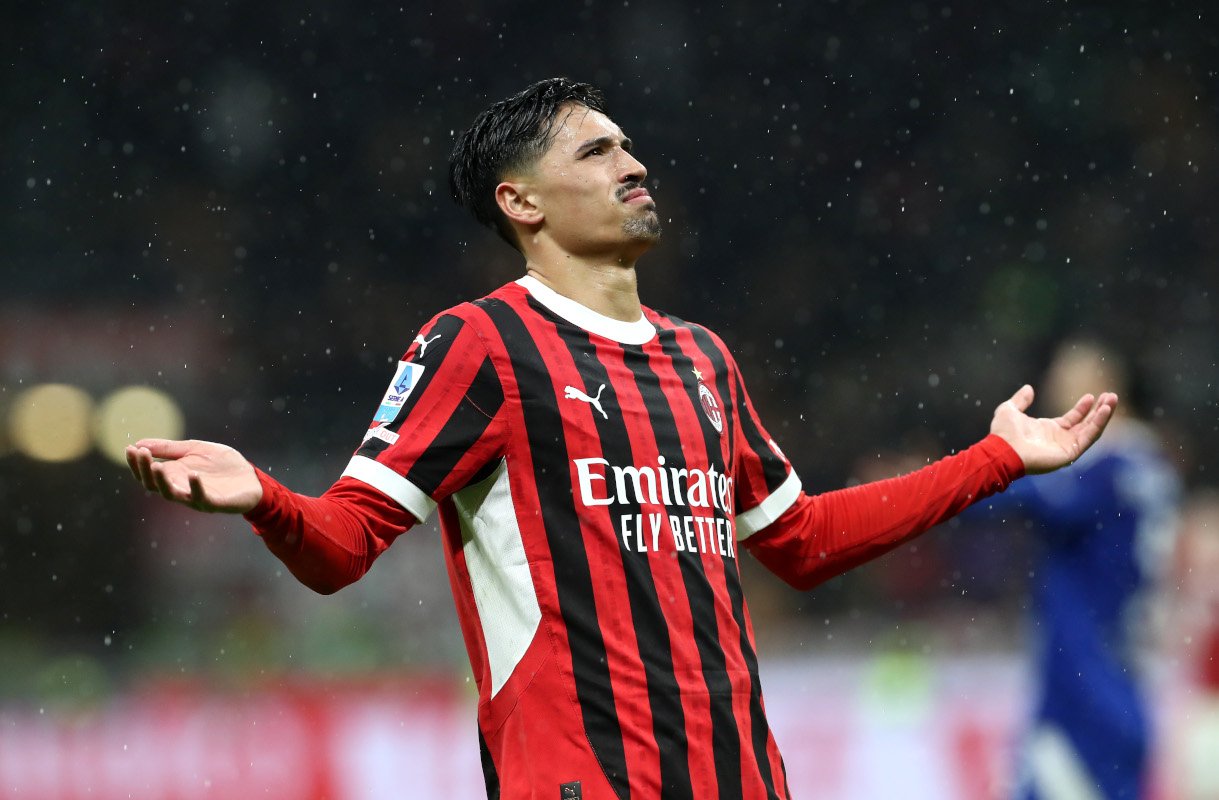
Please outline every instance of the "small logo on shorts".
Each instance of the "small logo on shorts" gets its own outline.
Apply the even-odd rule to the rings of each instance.
[[[560,785],[560,800],[582,800],[581,781],[572,781]]]

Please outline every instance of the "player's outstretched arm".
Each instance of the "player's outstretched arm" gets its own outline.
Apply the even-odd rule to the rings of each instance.
[[[255,508],[262,496],[263,491],[254,468],[237,450],[222,444],[196,440],[143,439],[126,448],[126,459],[135,478],[149,491],[157,492],[167,499],[201,511],[212,512],[245,513]]]
[[[990,430],[1005,440],[1023,460],[1027,475],[1049,472],[1073,463],[1099,438],[1112,416],[1118,402],[1117,394],[1103,392],[1098,398],[1088,393],[1079,399],[1073,408],[1057,418],[1034,418],[1025,413],[1033,401],[1034,391],[1031,386],[1025,385],[996,409]]]

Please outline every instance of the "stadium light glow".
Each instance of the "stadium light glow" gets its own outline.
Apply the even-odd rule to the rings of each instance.
[[[162,391],[146,386],[128,386],[115,391],[102,401],[94,418],[95,440],[98,448],[107,459],[125,465],[124,447],[142,438],[180,438],[184,429],[183,414],[174,399]]]
[[[91,421],[93,402],[89,395],[79,388],[64,384],[44,384],[32,387],[21,394],[14,401],[9,418],[9,437],[15,450],[33,459],[50,462],[63,462],[78,459],[87,453],[91,445]]]

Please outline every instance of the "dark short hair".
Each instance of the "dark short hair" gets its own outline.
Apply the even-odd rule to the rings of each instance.
[[[604,95],[592,85],[558,77],[540,81],[506,99],[496,102],[479,114],[471,125],[458,136],[450,157],[450,188],[455,201],[470,212],[480,223],[493,229],[514,248],[520,250],[514,231],[495,201],[495,188],[509,172],[531,167],[550,145],[556,134],[556,122],[560,109],[566,104],[578,104],[606,114]]]

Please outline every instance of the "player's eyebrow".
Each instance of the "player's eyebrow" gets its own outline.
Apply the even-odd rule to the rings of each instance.
[[[630,151],[633,146],[632,140],[628,137],[623,136],[621,140],[608,135],[605,135],[582,142],[576,149],[575,153],[578,157],[588,150],[597,147],[608,147],[618,144],[623,150]]]

